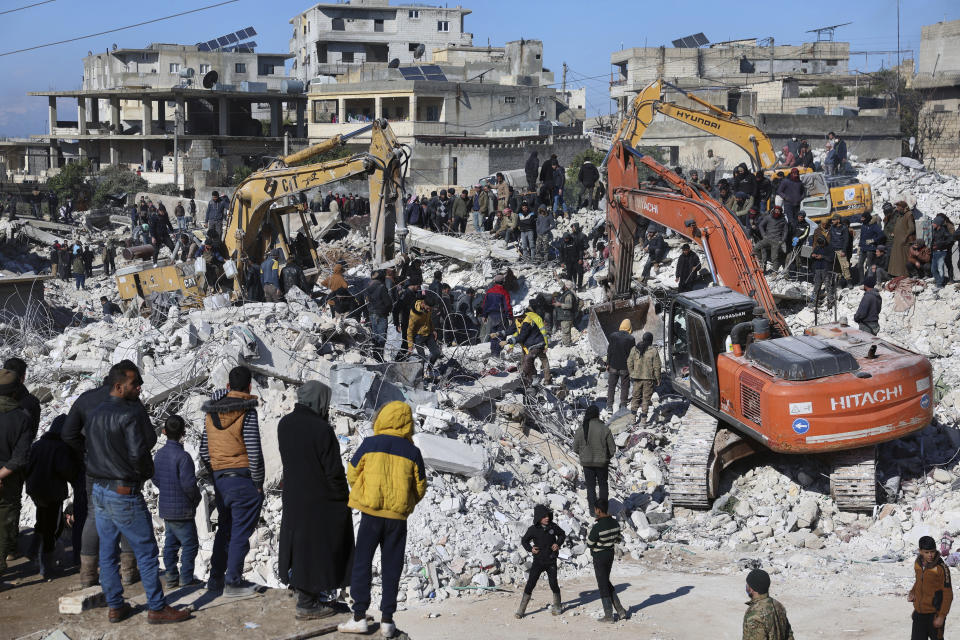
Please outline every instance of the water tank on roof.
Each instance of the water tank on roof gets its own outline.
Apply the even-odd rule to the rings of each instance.
[[[295,94],[304,92],[304,84],[301,80],[295,79],[284,79],[281,83],[281,92],[287,94]]]
[[[795,115],[825,115],[825,111],[824,107],[818,106],[811,106],[807,107],[801,107],[796,109]]]

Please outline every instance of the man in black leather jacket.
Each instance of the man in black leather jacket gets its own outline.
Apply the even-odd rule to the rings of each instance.
[[[92,511],[93,480],[83,472],[77,482],[87,487],[85,495],[75,496],[74,511],[75,527],[81,529],[80,554],[80,587],[85,588],[98,584],[99,537]],[[62,440],[73,449],[80,460],[84,459],[86,447],[84,428],[94,410],[109,397],[111,388],[107,381],[117,371],[139,372],[132,361],[125,359],[113,366],[101,386],[82,393],[70,408],[62,433]],[[121,538],[121,573],[124,584],[132,584],[138,581],[136,559],[127,539]],[[140,421],[144,428],[144,437],[150,449],[156,444],[157,436],[142,405],[138,403],[145,419]]]
[[[142,494],[143,483],[153,476],[154,469],[151,454],[150,421],[139,401],[142,379],[137,367],[112,370],[107,379],[110,394],[90,415],[85,428],[87,456],[87,473],[93,482],[93,501],[100,540],[100,581],[109,609],[108,618],[110,622],[119,622],[132,614],[132,608],[123,600],[123,589],[119,569],[119,546],[121,533],[130,541],[139,567],[149,609],[148,622],[152,624],[178,622],[188,619],[190,612],[173,609],[167,604],[160,582],[157,544],[154,536],[151,516]]]

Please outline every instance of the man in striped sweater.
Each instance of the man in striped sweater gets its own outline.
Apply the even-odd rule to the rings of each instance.
[[[610,575],[614,559],[614,550],[616,543],[621,542],[622,538],[620,527],[616,520],[607,513],[609,506],[607,498],[597,498],[595,506],[595,513],[597,521],[590,530],[587,539],[587,545],[591,551],[596,577],[604,611],[602,622],[614,622],[613,610],[614,606],[621,620],[628,618],[628,613],[621,604],[610,580]]]
[[[214,479],[218,524],[212,554],[208,590],[222,593],[227,597],[240,597],[253,594],[257,586],[242,579],[244,560],[249,550],[249,539],[258,523],[263,497],[264,465],[262,456],[257,411],[257,398],[250,394],[252,375],[248,368],[240,366],[230,370],[228,388],[216,391],[202,408],[206,415],[200,450],[200,458]]]

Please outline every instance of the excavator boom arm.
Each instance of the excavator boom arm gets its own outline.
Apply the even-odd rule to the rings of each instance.
[[[766,170],[776,166],[777,157],[770,139],[756,126],[738,118],[731,112],[720,109],[691,93],[664,81],[658,80],[647,85],[633,100],[629,114],[622,120],[614,141],[623,140],[635,148],[640,147],[640,140],[652,122],[655,114],[659,113],[731,142],[739,147],[750,157],[754,170],[761,169]],[[663,84],[678,91],[689,99],[705,107],[709,112],[701,111],[662,101]]]
[[[658,223],[701,245],[707,258],[708,266],[715,281],[751,297],[763,308],[768,319],[781,335],[790,335],[789,327],[779,311],[762,271],[752,253],[752,244],[734,215],[698,187],[693,187],[678,176],[649,157],[634,150],[622,141],[616,141],[607,167],[609,187],[607,219],[610,223],[611,273],[618,294],[628,294],[631,285],[637,215]],[[671,189],[653,188],[639,188],[637,165],[645,166],[666,182]]]

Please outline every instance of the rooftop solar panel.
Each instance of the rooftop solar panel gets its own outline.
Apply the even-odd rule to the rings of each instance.
[[[230,33],[232,34],[227,34],[225,37],[228,41],[229,44],[234,44],[240,41],[240,40],[235,33]]]
[[[425,78],[420,68],[418,67],[403,67],[398,69],[405,80],[424,80]]]

